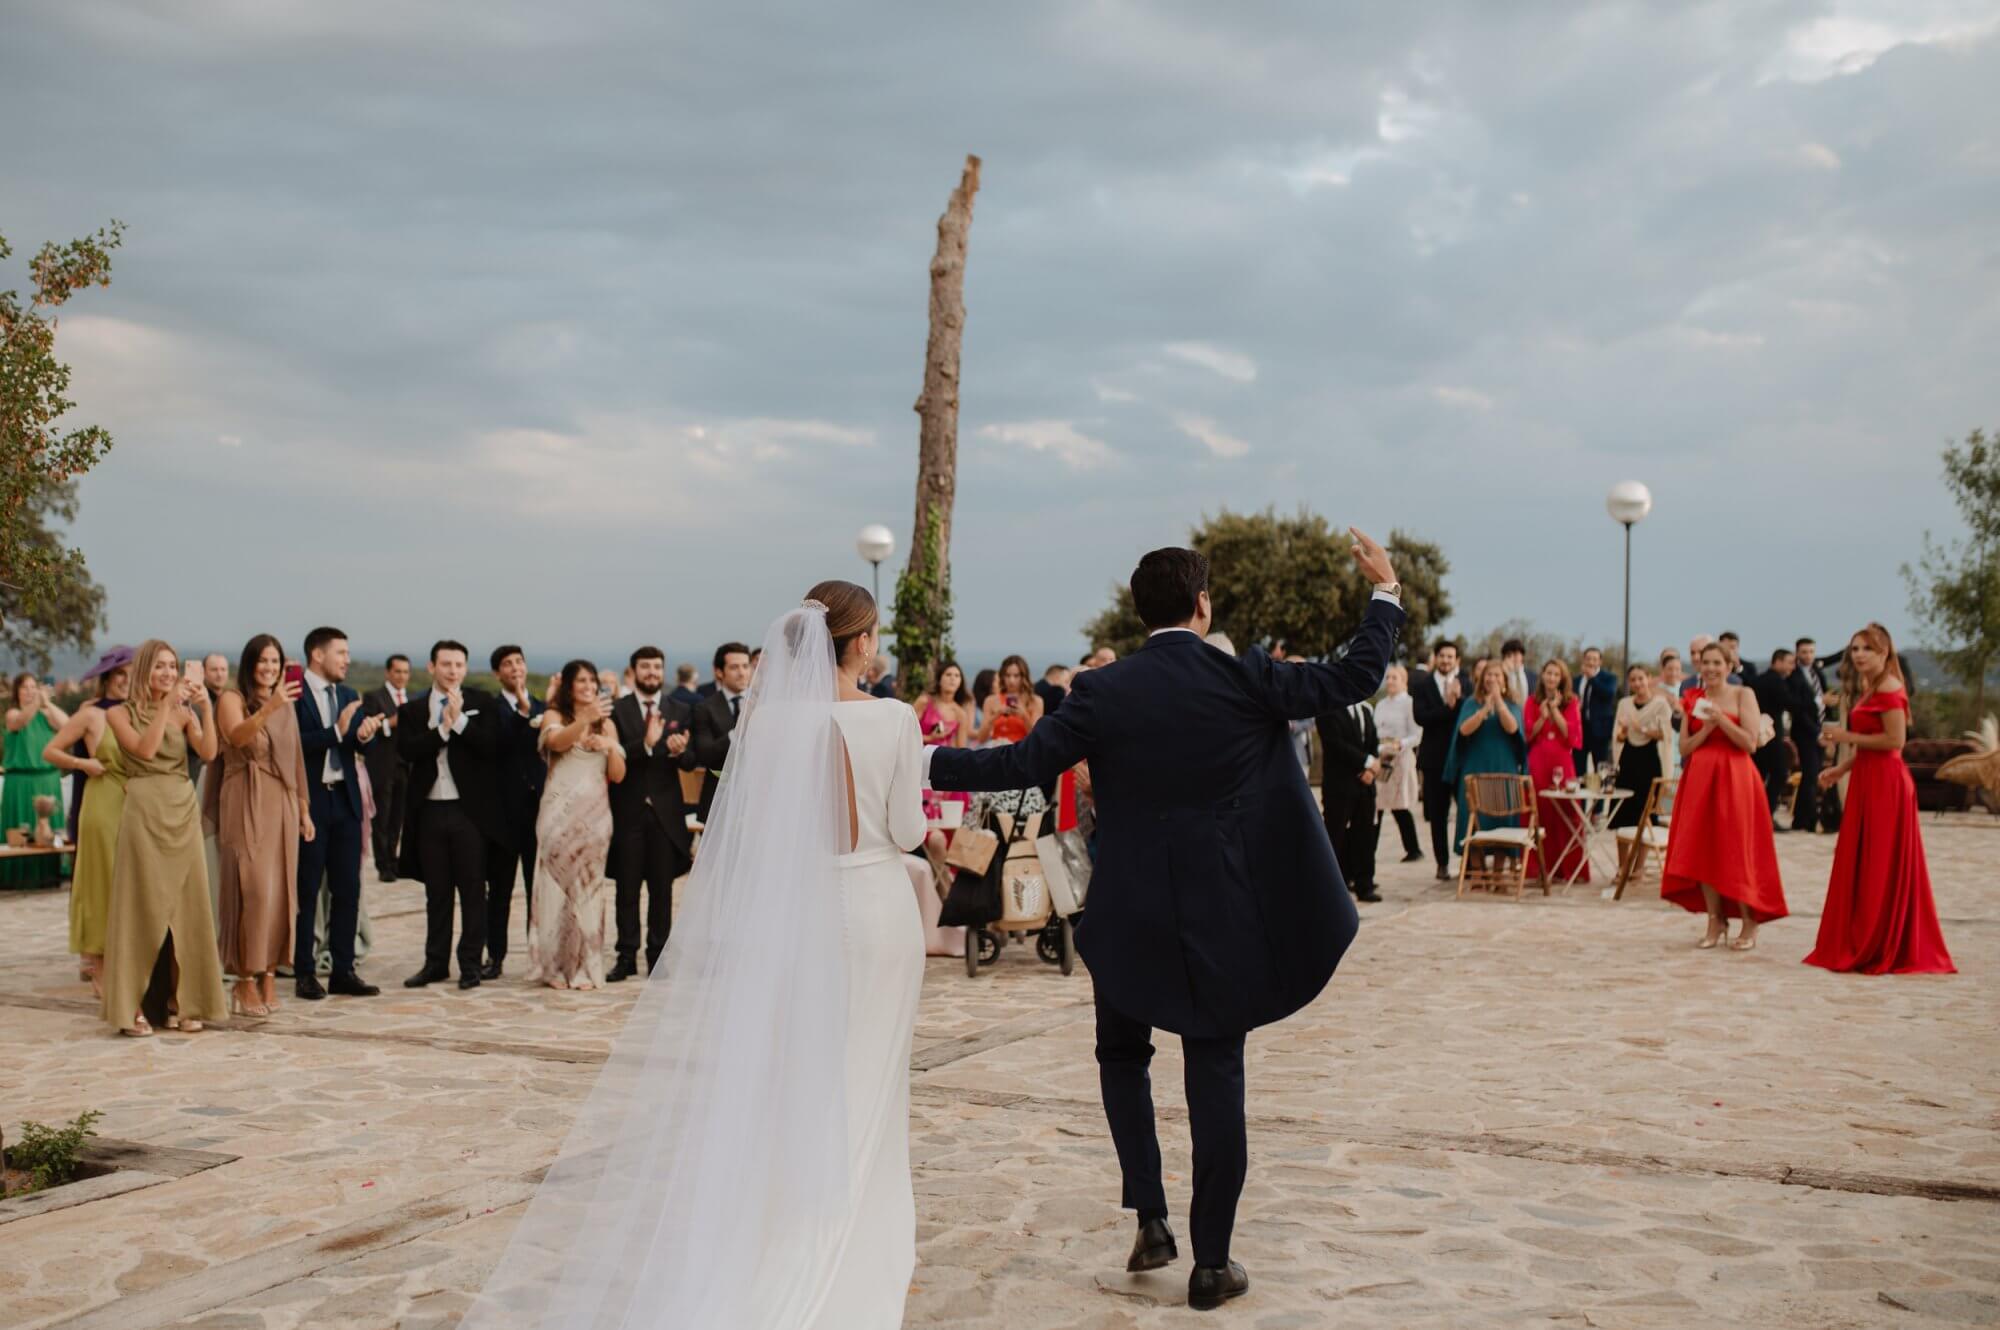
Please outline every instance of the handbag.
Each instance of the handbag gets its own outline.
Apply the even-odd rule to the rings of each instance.
[[[987,872],[1000,846],[999,836],[989,828],[982,827],[974,830],[960,830],[952,838],[945,855],[945,863],[950,867],[981,876]]]
[[[1087,834],[1079,827],[1066,831],[1053,832],[1037,838],[1036,847],[1050,899],[1057,914],[1068,917],[1083,910],[1092,870]]]

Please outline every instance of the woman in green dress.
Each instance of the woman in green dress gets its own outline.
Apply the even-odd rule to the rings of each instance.
[[[126,771],[125,799],[115,852],[103,974],[105,1019],[126,1035],[151,1035],[154,1020],[190,1033],[225,1014],[226,1004],[208,886],[200,812],[186,763],[190,748],[211,763],[217,755],[213,710],[201,678],[184,679],[174,650],[164,641],[149,640],[140,647],[133,665],[133,700],[107,713]]]
[[[125,771],[117,741],[109,726],[107,709],[124,704],[129,684],[129,669],[120,665],[100,676],[100,697],[77,712],[44,748],[44,759],[83,783],[83,798],[77,822],[77,847],[70,894],[70,951],[81,959],[82,973],[100,998],[106,920],[108,916],[116,842],[123,808]]]
[[[1447,759],[1446,779],[1456,794],[1456,826],[1454,844],[1461,851],[1471,829],[1465,779],[1468,775],[1497,773],[1524,774],[1525,746],[1521,706],[1510,697],[1505,670],[1499,661],[1484,660],[1475,668],[1472,695],[1461,702]],[[1503,819],[1482,817],[1480,830],[1500,825]]]
[[[4,780],[0,782],[0,829],[24,828],[32,837],[38,818],[34,804],[38,796],[52,796],[56,806],[49,816],[52,828],[59,831],[65,826],[62,805],[61,773],[45,761],[42,755],[48,742],[69,720],[33,674],[23,672],[13,679],[10,706],[5,715],[4,747],[0,752],[4,759]],[[0,859],[0,889],[48,888],[58,886],[67,872],[65,855],[34,855]]]

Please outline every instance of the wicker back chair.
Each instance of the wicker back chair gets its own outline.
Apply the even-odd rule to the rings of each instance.
[[[1669,839],[1673,805],[1678,783],[1678,778],[1658,777],[1651,784],[1637,826],[1617,828],[1616,834],[1620,864],[1613,900],[1621,899],[1627,886],[1633,878],[1643,875],[1649,853],[1657,853],[1663,862]]]
[[[1516,774],[1493,773],[1466,775],[1465,785],[1471,829],[1463,846],[1457,892],[1460,898],[1473,889],[1508,894],[1518,899],[1525,893],[1528,850],[1541,850],[1545,831],[1539,826],[1537,801],[1529,777]],[[1545,856],[1537,852],[1538,882],[1545,896],[1550,893]],[[1507,818],[1511,824],[1481,828],[1484,819]]]

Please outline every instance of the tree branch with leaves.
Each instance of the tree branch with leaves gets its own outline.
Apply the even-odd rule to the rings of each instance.
[[[113,444],[110,434],[99,426],[60,428],[75,404],[68,396],[71,369],[55,357],[56,310],[82,289],[110,285],[111,253],[122,241],[123,225],[116,220],[93,234],[64,244],[46,243],[29,264],[34,292],[25,305],[16,290],[0,291],[0,646],[14,655],[35,660],[44,670],[58,646],[87,651],[103,621],[104,593],[90,578],[82,553],[65,545],[56,525],[72,522],[76,512],[76,480],[103,458]],[[0,261],[12,256],[11,245],[0,235]]]
[[[1986,678],[2000,658],[2000,438],[1975,428],[1962,442],[1947,444],[1942,456],[1944,479],[1969,533],[1966,539],[1940,543],[1925,531],[1922,554],[1915,567],[1905,564],[1900,568],[1909,591],[1911,613],[1920,621],[1922,635],[1943,666],[1971,691],[1974,717],[1984,713]]]

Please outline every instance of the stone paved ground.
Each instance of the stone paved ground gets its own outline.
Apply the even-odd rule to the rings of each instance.
[[[2000,819],[1925,822],[1936,890],[1960,976],[1889,979],[1829,975],[1797,963],[1812,941],[1832,841],[1791,835],[1779,841],[1794,918],[1769,927],[1756,954],[1693,951],[1700,924],[1642,891],[1618,904],[1587,887],[1547,902],[1454,901],[1421,867],[1384,867],[1386,903],[1366,907],[1363,937],[1320,1002],[1251,1042],[1252,1175],[1236,1246],[1257,1287],[1213,1321],[1184,1308],[1185,1269],[1129,1278],[1110,1142],[1094,1106],[1087,977],[1064,978],[1016,949],[976,982],[955,961],[932,962],[916,1042],[912,1119],[921,1255],[908,1324],[1062,1330],[1231,1323],[1267,1330],[1327,1326],[1940,1326],[2000,1323]],[[480,1283],[582,1094],[637,985],[587,995],[531,990],[511,978],[471,994],[395,987],[420,955],[420,892],[371,883],[381,999],[288,1005],[273,1019],[198,1034],[126,1042],[97,1022],[63,950],[64,899],[0,894],[0,1125],[103,1109],[103,1134],[155,1148],[134,1165],[158,1176],[82,1183],[94,1200],[0,1222],[0,1326],[240,1329],[450,1327]],[[1188,1164],[1176,1052],[1164,1048],[1158,1072],[1173,1194],[1184,1215]]]

